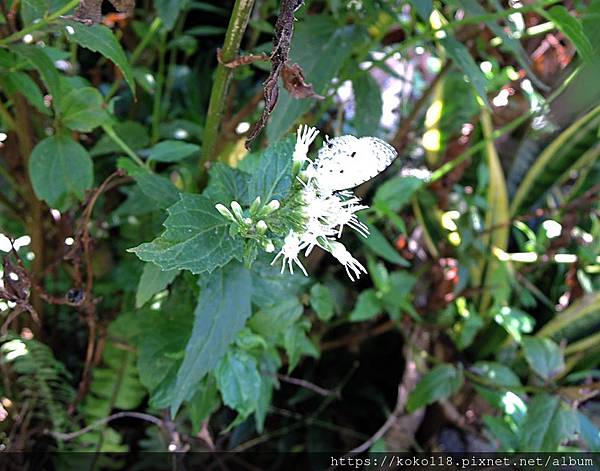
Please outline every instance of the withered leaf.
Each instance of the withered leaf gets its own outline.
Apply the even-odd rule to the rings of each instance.
[[[303,4],[304,0],[282,0],[280,4],[280,10],[278,18],[275,25],[275,34],[273,51],[270,58],[271,62],[271,70],[269,75],[263,84],[265,106],[259,119],[250,131],[245,145],[248,149],[250,142],[254,140],[266,124],[269,116],[275,107],[278,97],[278,79],[288,59],[293,31],[294,19],[294,14]]]
[[[306,82],[302,68],[297,64],[290,65],[285,63],[281,75],[285,89],[291,94],[291,96],[297,99],[308,98],[310,97],[320,99],[324,99],[324,97],[316,93],[315,92],[312,85]]]
[[[87,24],[100,23],[102,19],[102,0],[80,0],[80,3],[74,15],[73,19]],[[109,0],[110,2],[118,12],[128,16],[132,14],[135,6],[135,0]]]
[[[31,286],[31,282],[28,273],[19,265],[13,263],[6,257],[3,262],[3,280],[5,292],[11,297],[13,301],[24,301],[28,299]]]

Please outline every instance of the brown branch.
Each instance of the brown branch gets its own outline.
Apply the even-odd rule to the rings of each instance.
[[[106,424],[113,420],[121,418],[135,418],[149,422],[162,428],[164,427],[164,421],[154,416],[148,414],[137,412],[118,412],[107,417],[100,419],[85,427],[77,431],[69,433],[65,433],[53,431],[49,434],[58,440],[65,441],[69,441],[79,437],[98,427]]]
[[[239,56],[227,62],[224,62],[222,56],[222,49],[218,48],[217,51],[217,59],[220,64],[227,68],[233,69],[256,62],[265,62],[270,60],[269,56],[265,54],[250,54],[243,56]]]
[[[296,385],[312,391],[319,395],[324,396],[335,396],[340,397],[339,391],[332,391],[321,387],[309,381],[298,378],[296,378],[281,374],[277,374],[276,377],[280,380],[287,383]]]

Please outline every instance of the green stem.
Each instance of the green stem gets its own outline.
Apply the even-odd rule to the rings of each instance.
[[[153,104],[151,134],[151,143],[156,144],[159,138],[159,126],[161,117],[162,99],[162,95],[165,79],[165,70],[166,40],[166,33],[163,33],[161,39],[159,50],[159,60],[156,83]]]
[[[36,23],[30,25],[1,40],[0,41],[0,47],[22,38],[23,37],[46,26],[46,25],[78,6],[80,2],[79,0],[71,0],[65,5],[47,17]]]
[[[4,123],[8,129],[15,129],[15,123],[14,119],[10,113],[7,109],[2,101],[0,101],[0,116],[4,122]]]
[[[219,63],[216,70],[213,83],[202,141],[203,153],[200,162],[200,172],[204,173],[204,163],[214,159],[220,124],[225,105],[227,92],[233,71]],[[236,0],[226,34],[222,55],[222,61],[226,63],[234,59],[238,54],[241,41],[247,25],[254,2],[254,0]]]
[[[122,140],[114,130],[112,126],[106,124],[101,127],[107,135],[129,156],[132,160],[145,169],[147,169],[146,165],[134,151]]]

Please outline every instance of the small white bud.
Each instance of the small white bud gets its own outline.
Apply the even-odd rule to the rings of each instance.
[[[263,214],[267,215],[270,214],[280,208],[280,202],[277,200],[272,200],[264,207]]]
[[[259,220],[256,225],[256,228],[259,234],[265,234],[268,228],[268,227],[264,220]]]
[[[215,205],[215,209],[223,216],[229,220],[233,222],[235,222],[235,218],[231,212],[224,205],[219,203]]]
[[[240,205],[237,201],[232,201],[231,204],[231,208],[234,214],[239,221],[243,221],[243,211]]]
[[[273,253],[275,251],[275,247],[273,243],[269,240],[268,242],[264,244],[264,248],[265,252],[269,253]]]
[[[252,225],[252,219],[250,218],[244,218],[243,220],[244,224],[246,224],[248,226]]]
[[[257,196],[255,200],[252,203],[250,207],[250,214],[254,214],[257,211],[261,204],[261,200],[260,196]]]

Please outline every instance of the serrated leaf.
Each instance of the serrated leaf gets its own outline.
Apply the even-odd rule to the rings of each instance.
[[[540,9],[540,13],[544,15],[549,20],[553,22],[556,26],[573,44],[584,61],[589,62],[594,61],[593,47],[584,32],[582,24],[574,17],[569,12],[563,5],[556,5],[547,10]]]
[[[558,396],[543,393],[535,396],[531,399],[529,403],[526,417],[522,427],[520,446],[520,451],[533,452],[553,452],[558,451],[558,447],[561,442],[570,438],[576,430],[578,426],[577,419],[574,412],[567,407]]]
[[[37,110],[46,115],[50,115],[51,113],[49,108],[45,106],[43,95],[35,81],[28,75],[22,72],[14,71],[4,76],[2,82],[2,83],[8,93],[12,95],[17,92],[21,93],[27,100],[30,104],[34,106]]]
[[[129,250],[137,255],[142,260],[155,263],[164,270],[181,269],[189,270],[196,274],[210,272],[217,268],[225,265],[234,258],[241,261],[243,250],[242,242],[229,236],[229,221],[222,216],[214,207],[214,201],[202,195],[190,194],[180,194],[180,201],[167,209],[169,215],[163,224],[167,230],[152,242],[142,244]]]
[[[245,352],[235,349],[226,354],[217,367],[215,373],[216,380],[224,402],[228,406],[236,411],[243,419],[255,411],[258,406],[258,401],[261,391],[261,376],[258,370],[258,366],[255,358]]]
[[[198,145],[180,141],[172,140],[167,140],[159,143],[149,150],[148,156],[148,160],[152,160],[160,162],[177,162],[199,152],[200,148]]]
[[[302,356],[309,356],[318,359],[319,353],[315,346],[306,334],[306,330],[310,327],[307,323],[300,322],[293,325],[285,331],[283,344],[288,358],[288,372],[291,372],[297,365]]]
[[[211,371],[223,357],[238,333],[243,327],[251,312],[251,306],[252,282],[249,271],[238,263],[231,263],[226,267],[215,271],[209,275],[202,277],[199,283],[201,287],[200,299],[196,308],[194,319],[194,325],[190,339],[186,347],[184,360],[177,374],[174,397],[171,403],[171,415],[175,415],[181,404],[185,400],[193,393],[194,389],[207,372]]]
[[[228,205],[233,201],[237,201],[244,206],[250,205],[248,189],[250,178],[249,174],[238,169],[230,167],[222,163],[217,162],[211,166],[208,184],[204,192],[204,194],[214,200],[223,204]]]
[[[79,45],[92,51],[99,53],[113,62],[121,71],[133,94],[135,94],[135,83],[132,70],[123,49],[109,28],[100,24],[86,25],[73,20],[64,21],[67,38],[76,41]]]
[[[544,379],[549,380],[558,374],[562,372],[565,366],[563,356],[559,346],[548,338],[527,337],[523,338],[522,346],[524,355],[530,367],[534,371]]]
[[[45,200],[52,207],[64,211],[77,199],[83,199],[85,191],[93,186],[93,165],[90,157],[86,150],[69,136],[64,134],[59,134],[47,138],[38,143],[32,152],[29,161],[29,173],[34,190],[38,198]]]
[[[370,289],[361,292],[359,295],[355,306],[350,315],[350,321],[357,322],[371,319],[383,311],[381,301],[374,290]]]
[[[369,136],[376,135],[378,130],[381,117],[383,104],[380,86],[369,72],[360,73],[360,74],[352,81],[355,100],[355,105],[354,126],[358,136]]]
[[[178,274],[179,270],[162,271],[158,266],[151,263],[146,263],[139,281],[136,293],[136,301],[135,303],[137,308],[141,307],[157,293],[165,289],[175,278]]]
[[[466,46],[451,36],[447,36],[440,41],[449,56],[465,74],[481,99],[488,107],[490,106],[486,91],[486,85],[487,81],[483,73],[474,60]]]
[[[261,155],[256,169],[252,174],[248,185],[250,198],[253,199],[259,196],[264,205],[274,199],[280,200],[285,197],[291,186],[291,173],[292,157],[294,149],[294,145],[291,140],[286,140],[274,144],[268,147]]]
[[[60,78],[59,74],[51,59],[49,57],[42,49],[42,48],[35,45],[20,45],[12,46],[12,49],[19,55],[29,61],[38,72],[48,91],[51,94],[53,103],[57,105],[60,104],[61,97]]]
[[[389,262],[405,267],[410,266],[409,262],[400,256],[383,235],[375,226],[368,224],[369,230],[369,236],[365,238],[361,238],[361,240],[372,252]]]
[[[463,375],[462,368],[457,368],[450,364],[441,364],[428,371],[421,379],[415,388],[410,394],[406,406],[408,412],[412,412],[424,406],[448,397],[457,392],[463,384]]]
[[[317,283],[311,287],[310,294],[310,305],[320,319],[324,321],[328,321],[333,317],[334,311],[334,299],[331,290],[326,286],[320,283]]]
[[[83,132],[90,132],[95,128],[109,121],[109,116],[107,112],[103,107],[103,98],[96,88],[88,87],[74,89],[63,97],[60,107],[60,119],[64,125],[71,129]]]

